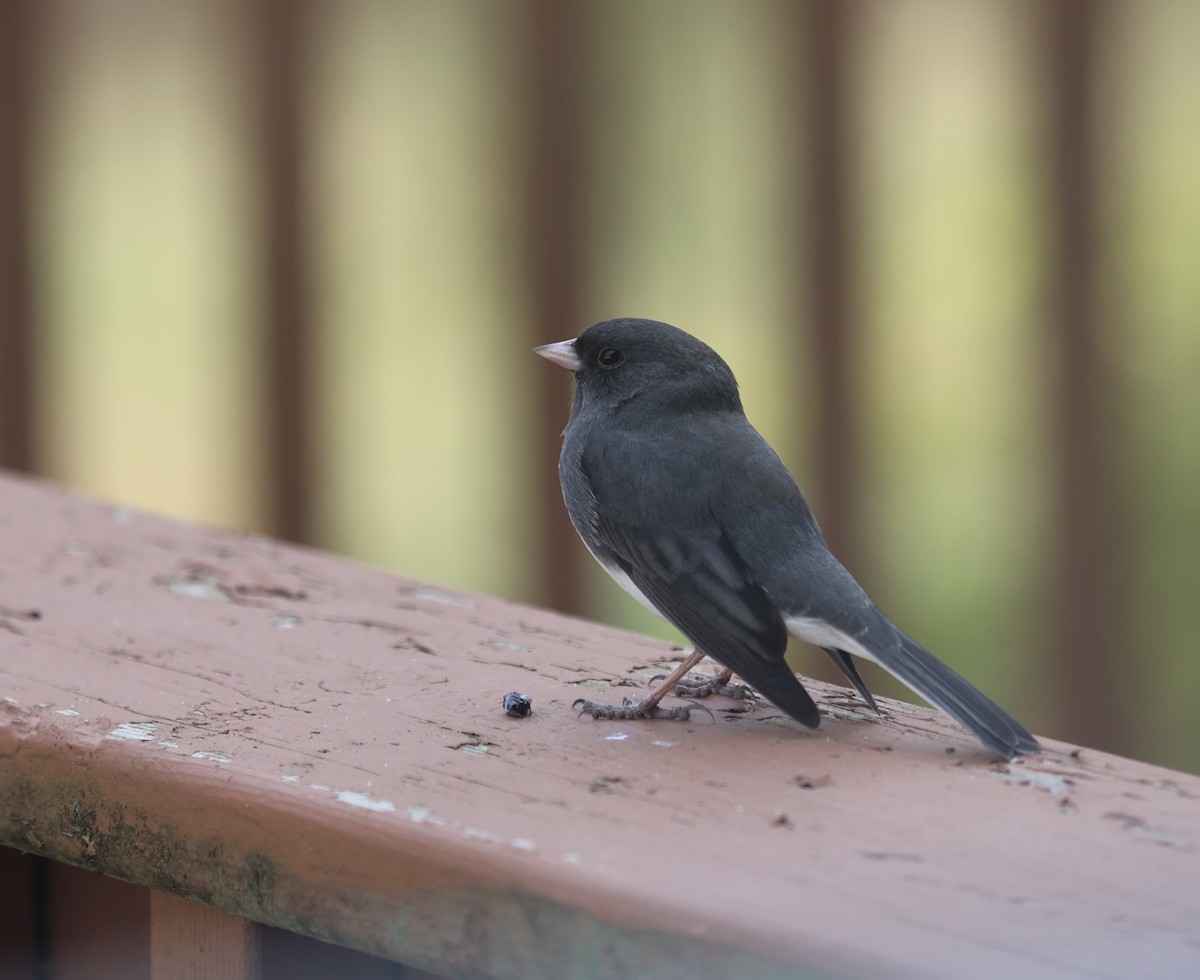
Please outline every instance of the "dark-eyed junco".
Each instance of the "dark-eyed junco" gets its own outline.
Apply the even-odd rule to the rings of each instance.
[[[1006,758],[1039,751],[1039,743],[1014,719],[890,622],[828,549],[799,487],[776,454],[745,417],[734,376],[722,358],[701,341],[670,325],[643,319],[616,319],[593,325],[574,340],[537,347],[536,352],[575,373],[575,391],[559,464],[563,495],[572,523],[594,557],[627,592],[680,629],[695,645],[695,652],[653,693],[639,703],[611,706],[583,702],[583,710],[598,718],[685,717],[687,709],[664,710],[658,703],[706,653],[728,668],[714,683],[727,682],[731,670],[801,724],[814,729],[820,721],[816,705],[784,660],[788,634],[824,649],[871,707],[874,703],[850,655],[875,661]],[[693,682],[689,689],[701,695],[716,685]]]

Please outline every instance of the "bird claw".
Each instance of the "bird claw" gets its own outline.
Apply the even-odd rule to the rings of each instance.
[[[644,702],[635,702],[625,699],[622,705],[601,704],[585,699],[577,699],[571,706],[579,709],[579,716],[590,715],[593,719],[614,720],[633,720],[662,718],[688,721],[693,707],[704,707],[697,705],[688,705],[665,708],[657,704],[648,704]]]

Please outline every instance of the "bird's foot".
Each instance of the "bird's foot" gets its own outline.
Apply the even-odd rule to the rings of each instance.
[[[693,707],[704,707],[689,705],[665,708],[648,698],[637,703],[626,698],[621,705],[600,704],[586,699],[579,699],[573,703],[572,708],[579,708],[580,715],[589,714],[594,719],[617,720],[632,720],[662,718],[678,720],[688,720]]]
[[[738,700],[752,700],[755,693],[746,685],[729,683],[733,672],[727,669],[718,674],[711,676],[701,675],[684,677],[674,685],[673,693],[677,696],[691,698],[704,698],[714,694]],[[651,682],[662,679],[667,675],[657,675]]]

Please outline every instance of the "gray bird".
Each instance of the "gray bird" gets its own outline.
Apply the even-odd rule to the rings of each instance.
[[[613,706],[581,701],[583,712],[604,718],[686,717],[687,708],[667,710],[658,701],[677,686],[694,696],[725,688],[732,671],[802,725],[816,729],[820,717],[815,703],[784,660],[788,634],[825,650],[870,706],[878,710],[851,656],[874,661],[973,733],[985,746],[1007,758],[1040,750],[1038,742],[1013,718],[889,621],[827,547],[800,488],[774,451],[745,417],[734,375],[721,357],[703,342],[668,324],[642,319],[615,319],[590,326],[577,339],[538,347],[535,352],[575,373],[574,397],[558,466],[562,492],[573,525],[596,560],[634,598],[673,624],[695,644],[695,651],[659,688],[639,703]],[[682,680],[707,653],[727,669],[709,682]]]

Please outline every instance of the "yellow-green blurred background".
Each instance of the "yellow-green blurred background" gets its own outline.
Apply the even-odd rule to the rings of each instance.
[[[1047,689],[1049,492],[1048,246],[1045,77],[1035,41],[1042,4],[1001,0],[878,0],[857,4],[849,90],[853,240],[852,311],[864,339],[853,354],[863,393],[862,566],[853,569],[891,617],[1038,731],[1057,736],[1058,700],[1089,692]],[[530,199],[520,193],[528,35],[518,4],[432,0],[333,0],[310,4],[303,87],[308,260],[316,341],[313,378],[318,545],[418,578],[535,601],[531,474],[556,464],[526,438],[538,373],[557,370],[531,355],[521,233]],[[229,527],[263,528],[260,317],[263,301],[261,189],[246,84],[253,67],[238,3],[203,0],[57,0],[46,4],[34,152],[37,459],[43,474],[104,498]],[[582,315],[541,340],[563,340],[594,320],[637,314],[671,321],[711,342],[739,374],[748,413],[806,485],[822,462],[809,454],[811,369],[790,355],[804,344],[802,258],[795,249],[799,183],[791,10],[775,0],[614,0],[586,5],[590,241]],[[1200,771],[1200,425],[1200,5],[1182,0],[1105,3],[1097,63],[1099,312],[1115,417],[1109,432],[1121,501],[1122,675],[1131,721],[1119,749],[1166,764]],[[589,614],[644,631],[674,635],[591,571]]]

